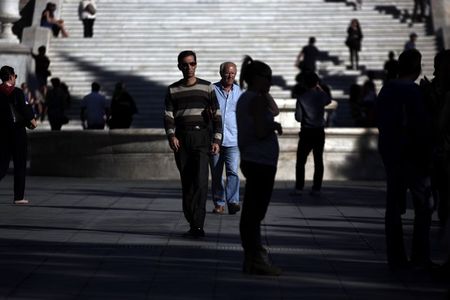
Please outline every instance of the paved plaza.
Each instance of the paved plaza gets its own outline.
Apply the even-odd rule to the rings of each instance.
[[[262,228],[264,240],[274,263],[284,270],[280,277],[249,276],[241,272],[243,253],[240,243],[238,227],[240,215],[215,215],[210,212],[213,206],[209,200],[204,239],[190,239],[182,236],[189,229],[181,210],[181,192],[178,181],[130,181],[86,178],[28,177],[26,193],[32,204],[26,206],[12,206],[12,176],[7,176],[0,184],[0,299],[169,299],[173,300],[226,299],[238,300],[243,299],[384,299],[448,299],[448,285],[434,281],[429,274],[416,270],[392,273],[385,264],[383,207],[385,191],[383,182],[325,182],[321,198],[307,195],[300,197],[289,196],[293,182],[277,182],[271,204]],[[439,241],[439,229],[435,219],[432,228],[432,254],[435,262],[442,262],[445,257]],[[410,243],[413,212],[409,208],[405,219],[405,233]]]

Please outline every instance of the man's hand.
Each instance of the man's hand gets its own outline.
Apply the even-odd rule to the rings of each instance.
[[[220,150],[220,148],[219,144],[215,143],[214,142],[211,146],[211,153],[214,155],[218,154]]]
[[[178,151],[180,147],[180,143],[178,139],[174,136],[169,138],[169,145],[171,149],[175,152],[179,152]]]
[[[29,129],[35,129],[37,127],[37,123],[35,119],[33,119],[30,121],[30,125]]]
[[[279,135],[282,135],[283,133],[282,127],[280,123],[276,122],[274,122],[274,127],[275,131],[277,131]]]

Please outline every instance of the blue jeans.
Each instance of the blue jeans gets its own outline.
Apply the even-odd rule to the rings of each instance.
[[[212,156],[211,161],[212,187],[212,196],[214,204],[222,206],[232,203],[239,204],[239,193],[240,181],[238,176],[239,158],[239,151],[237,146],[227,147],[222,146],[220,150],[220,153]],[[224,164],[226,169],[226,185],[222,176],[223,174],[223,170]]]

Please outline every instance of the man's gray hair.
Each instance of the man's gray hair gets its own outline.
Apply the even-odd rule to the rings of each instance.
[[[237,67],[235,63],[227,61],[228,62],[224,62],[220,65],[219,70],[220,75],[222,75],[224,72],[227,65],[233,65],[237,71]]]

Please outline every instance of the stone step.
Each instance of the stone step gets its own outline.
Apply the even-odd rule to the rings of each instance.
[[[76,99],[89,92],[91,80],[100,81],[107,95],[111,93],[114,83],[124,78],[130,92],[136,99],[142,112],[135,120],[136,126],[161,126],[162,101],[167,85],[181,77],[176,65],[176,56],[181,49],[194,48],[198,54],[199,65],[197,76],[214,81],[218,80],[217,67],[223,60],[231,60],[240,63],[244,54],[266,61],[272,67],[274,75],[280,86],[275,85],[271,91],[284,110],[292,111],[295,100],[290,99],[290,87],[295,84],[295,77],[298,71],[293,65],[298,52],[312,34],[316,36],[318,49],[326,50],[323,61],[318,62],[318,69],[324,81],[332,87],[333,96],[340,101],[334,123],[341,126],[352,122],[348,102],[345,98],[350,84],[361,81],[361,71],[345,70],[348,59],[348,50],[343,43],[349,21],[353,17],[359,18],[365,36],[360,61],[362,67],[380,72],[389,50],[401,51],[411,30],[419,34],[418,47],[424,54],[424,73],[432,72],[432,62],[436,47],[435,36],[427,36],[426,24],[420,23],[410,27],[398,17],[401,10],[412,10],[412,0],[364,0],[363,9],[355,12],[343,1],[329,2],[317,0],[255,0],[245,1],[231,0],[223,3],[207,0],[129,0],[103,0],[98,2],[98,16],[95,26],[95,35],[93,39],[83,39],[81,22],[77,18],[78,0],[64,0],[61,12],[71,36],[67,39],[53,39],[49,52],[53,76],[59,76],[68,83]],[[233,40],[233,47],[224,47],[224,40]],[[293,115],[287,115],[283,117],[291,123]],[[149,117],[158,119],[149,121]]]

